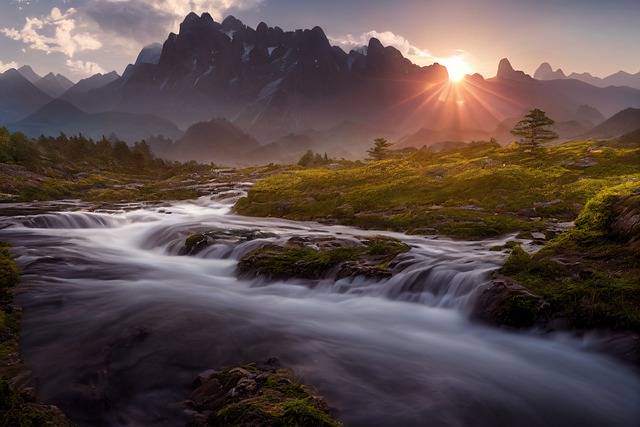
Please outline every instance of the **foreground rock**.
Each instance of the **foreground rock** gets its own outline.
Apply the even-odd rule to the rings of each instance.
[[[497,277],[481,293],[477,299],[473,314],[475,318],[490,324],[518,328],[527,328],[547,322],[549,305],[544,299],[506,277]]]
[[[179,251],[180,255],[196,255],[204,249],[212,245],[220,243],[235,244],[258,239],[262,239],[276,237],[274,233],[268,233],[257,230],[237,230],[215,229],[200,233],[193,234],[186,238],[184,245]]]
[[[336,427],[342,424],[332,417],[325,402],[311,390],[297,381],[291,371],[281,367],[277,359],[272,358],[261,364],[252,363],[217,371],[207,371],[202,373],[193,384],[194,388],[186,405],[188,413],[193,417],[190,426],[228,426],[265,427],[273,426]]]
[[[391,276],[396,257],[401,254],[410,250],[409,246],[395,239],[379,236],[361,239],[342,239],[331,237],[294,237],[281,244],[270,244],[257,249],[243,256],[238,265],[239,276],[248,277],[260,276],[276,280],[286,280],[291,278],[310,279],[314,280],[330,277],[340,278],[362,276],[378,280]]]
[[[601,345],[599,349],[635,363],[640,362],[640,184],[632,181],[602,191],[587,203],[577,219],[575,228],[562,234],[545,244],[540,251],[530,255],[518,246],[514,247],[505,263],[490,285],[481,292],[476,301],[474,317],[491,324],[516,328],[535,327],[546,331],[569,330],[577,334],[598,334],[606,345]]]

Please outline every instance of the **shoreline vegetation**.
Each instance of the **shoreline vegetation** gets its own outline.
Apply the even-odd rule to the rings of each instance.
[[[256,179],[284,170],[287,166],[273,165],[259,166],[238,170],[193,162],[183,163],[162,160],[154,156],[144,141],[129,146],[123,141],[102,139],[97,142],[83,136],[41,137],[37,139],[29,139],[19,132],[11,133],[5,128],[0,128],[0,203],[43,201],[67,199],[77,199],[87,202],[105,203],[124,202],[153,202],[192,199],[209,194],[222,184]]]

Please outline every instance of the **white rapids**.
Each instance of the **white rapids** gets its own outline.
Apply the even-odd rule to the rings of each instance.
[[[484,327],[467,320],[474,297],[505,258],[503,253],[488,250],[502,241],[463,242],[276,219],[245,218],[230,213],[233,199],[216,201],[204,197],[196,201],[176,203],[168,207],[147,207],[125,212],[64,212],[5,218],[0,239],[12,242],[25,279],[18,301],[24,308],[22,345],[25,358],[37,381],[43,399],[59,405],[79,425],[183,425],[187,419],[180,402],[186,398],[190,383],[201,370],[276,356],[322,394],[336,413],[348,426],[635,426],[640,419],[640,381],[636,371],[605,356],[585,350],[586,342],[565,336],[543,337]],[[386,234],[405,241],[413,249],[403,256],[390,279],[374,283],[364,279],[273,282],[237,279],[235,272],[238,258],[260,244],[297,235],[355,236]],[[243,242],[215,244],[193,257],[177,255],[187,235],[213,229],[262,231],[276,236]]]

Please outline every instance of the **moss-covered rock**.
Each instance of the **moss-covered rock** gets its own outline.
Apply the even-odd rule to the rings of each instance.
[[[543,313],[537,311],[533,299],[507,298],[508,293],[489,290],[478,301],[477,310],[492,312],[488,320],[498,323],[513,325],[515,317],[522,326],[544,323],[548,328],[591,329],[604,329],[640,333],[640,241],[638,234],[640,219],[640,183],[630,182],[605,189],[588,201],[577,219],[575,229],[565,232],[549,242],[537,253],[530,255],[518,247],[514,247],[499,274],[507,276],[509,282],[544,300],[548,304]],[[492,291],[496,300],[491,302]]]
[[[361,275],[373,278],[383,278],[391,275],[392,261],[400,254],[409,250],[409,246],[395,239],[378,236],[355,241],[334,238],[308,239],[292,238],[282,245],[270,244],[257,249],[243,256],[238,265],[238,271],[241,276],[261,276],[273,279],[280,279],[285,280],[291,278],[318,279],[330,276],[339,277],[353,277]]]
[[[208,237],[204,234],[197,233],[192,235],[188,236],[183,247],[180,252],[181,255],[195,255],[203,249],[207,247],[210,243]]]
[[[200,375],[194,383],[194,389],[186,404],[193,417],[191,425],[197,426],[294,427],[337,427],[341,425],[330,413],[327,405],[315,392],[298,381],[290,370],[283,369],[277,360],[272,358],[264,363],[251,363],[218,371],[207,371]]]
[[[211,229],[204,232],[200,232],[189,235],[185,240],[183,247],[179,251],[180,255],[196,255],[204,249],[209,246],[216,243],[236,244],[253,240],[277,237],[272,233],[265,232],[258,230],[240,230],[218,229]]]
[[[532,293],[523,287],[506,278],[502,277],[493,280],[487,288],[482,291],[477,300],[474,312],[474,317],[491,324],[516,328],[528,328],[546,321],[549,304],[539,296]]]

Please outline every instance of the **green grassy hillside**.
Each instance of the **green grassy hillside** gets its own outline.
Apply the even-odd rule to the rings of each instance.
[[[553,223],[574,220],[588,199],[605,187],[640,179],[640,149],[638,145],[622,147],[589,141],[581,141],[532,150],[525,150],[517,146],[503,147],[488,143],[477,143],[461,149],[440,153],[434,153],[423,150],[396,158],[377,162],[333,164],[328,167],[309,169],[299,168],[259,181],[246,198],[237,203],[236,210],[241,214],[255,216],[275,216],[301,220],[315,220],[353,225],[361,227],[406,231],[410,233],[437,234],[460,238],[484,238],[517,231],[547,231]]]

